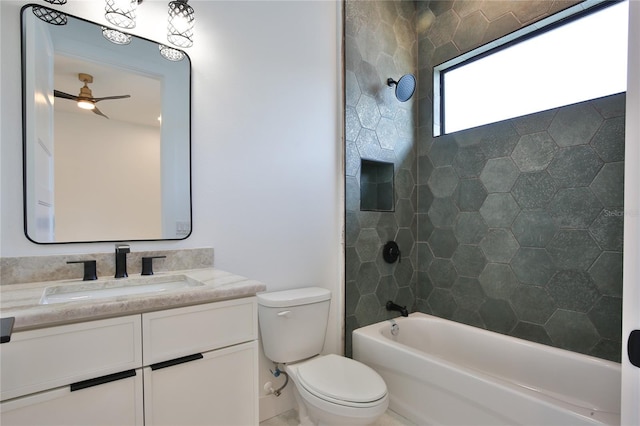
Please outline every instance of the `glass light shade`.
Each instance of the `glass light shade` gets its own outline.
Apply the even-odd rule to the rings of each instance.
[[[125,45],[130,43],[132,39],[132,36],[117,30],[108,28],[106,27],[102,27],[102,33],[105,38],[113,43],[121,45]]]
[[[55,25],[67,25],[67,16],[66,14],[46,7],[34,5],[32,9],[33,14],[41,20],[50,24]]]
[[[105,18],[112,24],[122,28],[130,29],[136,27],[136,11],[138,3],[138,0],[105,0]]]
[[[187,4],[187,0],[174,0],[169,3],[168,30],[167,38],[170,43],[182,48],[187,48],[193,46],[193,32],[195,17],[193,8]]]
[[[87,100],[79,99],[77,102],[78,107],[82,109],[88,110],[92,110],[95,109],[95,104],[92,102]]]
[[[159,45],[159,49],[162,56],[166,59],[172,61],[179,61],[183,59],[184,57],[184,53],[180,50],[164,45]]]

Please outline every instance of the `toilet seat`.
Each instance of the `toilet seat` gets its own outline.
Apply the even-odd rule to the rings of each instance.
[[[357,361],[333,354],[318,357],[300,364],[296,368],[298,381],[307,391],[317,397],[326,401],[341,405],[353,407],[368,407],[378,405],[387,395],[387,390],[385,382],[373,369]]]

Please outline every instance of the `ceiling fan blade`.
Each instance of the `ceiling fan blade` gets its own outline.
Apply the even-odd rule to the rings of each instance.
[[[54,90],[54,96],[56,97],[73,100],[77,100],[78,98],[77,96],[73,95],[63,92],[56,90]]]
[[[104,117],[108,119],[109,119],[109,117],[103,113],[96,107],[92,110],[95,114],[96,114]]]
[[[125,98],[129,98],[132,96],[128,95],[121,95],[117,96],[112,96],[104,97],[94,98],[92,99],[96,102],[103,100],[121,99]]]

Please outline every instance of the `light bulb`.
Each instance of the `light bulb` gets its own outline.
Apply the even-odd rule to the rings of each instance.
[[[102,27],[102,33],[105,38],[115,44],[121,45],[125,45],[130,43],[132,39],[132,36],[123,32],[105,27]]]
[[[188,18],[182,14],[178,14],[173,18],[172,23],[172,24],[176,30],[180,33],[184,33],[186,31],[190,28],[190,24]]]
[[[181,51],[177,49],[172,48],[165,45],[159,45],[159,49],[162,56],[166,59],[172,61],[179,61],[183,59],[185,54]]]
[[[82,109],[88,110],[92,110],[95,109],[95,104],[92,102],[88,100],[83,99],[79,99],[77,102],[78,107]]]

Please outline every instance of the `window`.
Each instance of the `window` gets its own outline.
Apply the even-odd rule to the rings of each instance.
[[[628,0],[621,2],[585,2],[436,67],[434,73],[434,135],[444,134],[626,91],[628,4]]]

